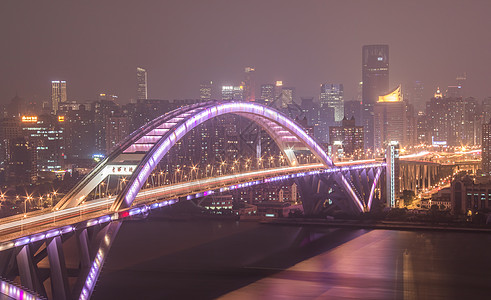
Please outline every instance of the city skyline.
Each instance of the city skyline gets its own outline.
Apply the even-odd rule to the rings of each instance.
[[[250,2],[222,2],[193,3],[168,1],[164,3],[141,6],[135,4],[123,3],[117,6],[107,3],[99,4],[96,10],[92,4],[61,4],[57,6],[37,3],[21,3],[2,4],[2,35],[8,47],[3,60],[4,70],[0,82],[0,103],[5,104],[17,93],[24,98],[37,101],[50,99],[49,81],[63,79],[69,83],[68,100],[87,101],[105,90],[118,95],[123,102],[136,98],[134,87],[134,70],[137,65],[145,66],[149,74],[149,98],[170,99],[199,98],[199,82],[212,79],[219,86],[240,84],[245,66],[256,67],[256,86],[281,80],[288,86],[294,86],[298,97],[317,96],[318,86],[324,82],[340,82],[345,86],[345,100],[349,101],[357,97],[357,85],[361,78],[361,46],[372,44],[388,44],[391,50],[391,87],[418,80],[424,83],[424,101],[428,100],[436,88],[455,84],[458,74],[467,73],[466,87],[469,95],[481,99],[491,94],[486,81],[486,70],[491,67],[485,59],[491,45],[479,32],[491,23],[486,14],[491,4],[480,2],[463,10],[464,1],[443,1],[400,3],[377,1],[358,3],[343,1],[314,1],[302,4],[290,1]],[[123,21],[128,18],[136,18],[130,25]],[[7,30],[9,24],[17,24],[14,30]],[[50,35],[57,27],[61,33]],[[23,24],[24,17],[33,21]],[[321,37],[328,32],[329,39]],[[402,12],[407,18],[399,18]],[[339,25],[344,30],[335,30]],[[34,29],[32,22],[38,24]]]

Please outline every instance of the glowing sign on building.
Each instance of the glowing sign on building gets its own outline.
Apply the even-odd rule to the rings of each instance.
[[[401,91],[401,85],[398,86],[398,87],[389,93],[385,95],[382,95],[378,97],[378,102],[399,102],[403,101],[403,99]]]
[[[58,116],[58,121],[60,122],[64,122],[65,121],[65,117],[63,116]]]
[[[21,121],[24,123],[36,123],[38,121],[38,117],[36,116],[22,116]]]

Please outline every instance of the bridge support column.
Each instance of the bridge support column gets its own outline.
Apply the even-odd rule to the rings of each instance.
[[[31,290],[39,290],[42,286],[39,280],[39,272],[36,266],[34,265],[33,260],[31,253],[30,245],[24,245],[18,253],[16,257],[21,284],[27,288]]]
[[[51,239],[53,240],[47,242],[47,249],[51,275],[51,282],[53,298],[56,299],[69,299],[69,290],[67,272],[63,252],[62,246],[61,237],[58,236]]]

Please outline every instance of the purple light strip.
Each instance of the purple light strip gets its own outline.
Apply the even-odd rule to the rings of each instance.
[[[43,299],[19,287],[12,283],[8,282],[4,280],[0,280],[0,293],[6,295],[15,299],[26,300],[32,300]]]

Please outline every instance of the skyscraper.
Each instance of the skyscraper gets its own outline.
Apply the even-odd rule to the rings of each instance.
[[[268,104],[274,101],[274,94],[275,86],[272,84],[262,84],[261,87],[260,92],[261,90],[260,101],[264,104]]]
[[[320,102],[321,106],[326,105],[330,107],[334,108],[335,114],[335,121],[338,122],[342,121],[344,117],[344,101],[343,97],[344,91],[343,84],[321,84],[320,98]]]
[[[52,90],[51,94],[52,104],[52,109],[55,114],[57,113],[60,103],[63,103],[67,101],[66,82],[67,81],[61,81],[57,80],[51,82],[51,86]]]
[[[147,76],[147,72],[144,68],[137,67],[137,99],[148,99],[148,95]]]
[[[373,108],[378,99],[378,96],[388,92],[389,88],[389,45],[365,45],[362,49],[362,92],[363,114],[365,133],[365,148],[369,148],[373,149],[374,145],[374,137]]]
[[[200,84],[200,100],[203,101],[208,101],[212,99],[212,88],[213,82],[211,81],[202,81]]]
[[[489,174],[490,174],[491,170],[491,120],[488,121],[488,122],[482,125],[482,169],[484,173]]]
[[[406,113],[406,106],[402,98],[401,86],[399,86],[387,95],[379,96],[379,100],[374,104],[374,144],[376,149],[382,150],[391,142],[395,141],[399,144],[406,145],[407,124]]]
[[[241,101],[244,99],[243,96],[243,86],[222,86],[222,100],[233,101]]]
[[[243,84],[244,89],[243,92],[243,97],[245,101],[255,101],[255,68],[251,67],[245,67],[245,72]]]

